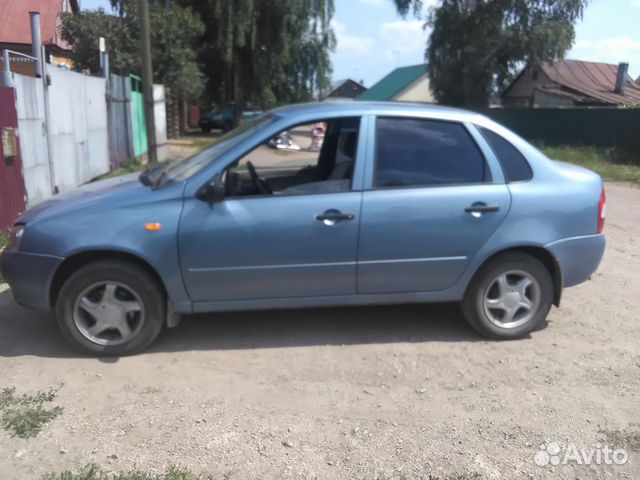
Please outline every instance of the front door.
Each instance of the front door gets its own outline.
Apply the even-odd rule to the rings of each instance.
[[[347,295],[356,293],[356,261],[359,218],[362,192],[352,190],[352,183],[359,131],[359,119],[328,120],[321,128],[327,131],[320,151],[316,151],[313,135],[314,124],[291,128],[286,135],[259,147],[227,167],[222,176],[225,184],[225,199],[212,205],[195,198],[186,199],[180,227],[179,247],[184,281],[193,302],[272,299],[276,298]]]
[[[408,118],[378,118],[376,122],[375,158],[371,190],[364,193],[363,198],[358,264],[358,293],[371,293],[423,292],[442,290],[452,286],[462,274],[472,257],[486,242],[503,220],[510,207],[510,193],[505,183],[493,183],[491,171],[481,152],[465,125],[460,123]]]

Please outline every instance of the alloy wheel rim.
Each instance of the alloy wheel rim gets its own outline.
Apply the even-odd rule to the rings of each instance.
[[[500,274],[490,283],[484,294],[483,301],[484,312],[491,323],[501,328],[512,329],[525,324],[533,318],[539,309],[541,300],[541,290],[538,281],[528,272],[520,270],[511,270]]]
[[[106,281],[93,284],[82,291],[75,301],[73,312],[74,323],[79,332],[88,340],[99,345],[108,346],[116,346],[126,343],[138,333],[144,324],[145,316],[144,306],[139,296],[130,287],[118,282]]]

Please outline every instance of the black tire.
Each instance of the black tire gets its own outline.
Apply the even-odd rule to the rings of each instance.
[[[151,274],[131,262],[120,260],[102,260],[87,265],[79,269],[68,278],[59,292],[55,307],[55,313],[58,325],[63,335],[72,346],[81,351],[96,356],[120,356],[138,353],[150,345],[162,331],[166,318],[166,302],[162,288]],[[91,286],[102,282],[118,284],[136,295],[143,307],[141,311],[142,320],[137,330],[133,332],[131,338],[118,345],[102,345],[91,340],[81,332],[73,317],[77,299]]]
[[[470,283],[461,304],[462,311],[467,320],[480,334],[493,339],[510,339],[522,337],[535,329],[548,315],[552,305],[554,292],[552,276],[545,266],[536,258],[528,254],[515,252],[501,255],[491,260],[481,267]],[[507,328],[496,324],[489,316],[495,314],[492,308],[485,309],[485,296],[490,288],[495,288],[494,283],[498,277],[508,272],[526,272],[534,281],[534,286],[528,288],[536,288],[537,308],[530,310],[530,315],[525,315],[526,310],[522,311],[521,316],[523,321],[530,316],[523,324]]]

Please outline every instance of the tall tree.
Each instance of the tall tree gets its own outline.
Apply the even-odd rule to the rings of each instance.
[[[533,62],[562,58],[573,43],[575,35],[574,24],[582,15],[588,0],[440,0],[439,4],[431,10],[427,22],[432,29],[426,53],[432,90],[438,101],[448,104],[470,106],[486,106],[493,92],[502,90],[512,79],[518,68]],[[406,14],[410,6],[419,8],[420,0],[394,0],[399,11]]]
[[[220,104],[235,102],[238,122],[247,102],[252,102],[265,108],[281,103],[310,100],[317,92],[327,87],[331,70],[329,55],[335,44],[335,39],[330,23],[333,13],[333,0],[280,0],[276,2],[268,0],[176,0],[182,5],[192,7],[204,20],[206,29],[199,52],[199,58],[208,79],[207,93],[210,101]]]
[[[63,13],[61,31],[62,38],[70,44],[73,52],[74,68],[96,74],[100,72],[98,49],[98,37],[105,37],[110,56],[110,65],[113,72],[123,75],[141,72],[139,37],[138,1],[134,0],[118,0],[111,3],[117,8],[118,15],[107,14],[103,9],[83,11],[76,15]],[[150,2],[151,37],[154,80],[188,97],[194,97],[200,95],[204,87],[204,81],[198,65],[195,50],[196,42],[204,31],[204,24],[191,9],[174,6],[167,9],[163,8],[164,3]]]

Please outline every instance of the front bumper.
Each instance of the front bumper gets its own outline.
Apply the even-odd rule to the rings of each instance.
[[[593,235],[569,238],[551,243],[545,246],[555,257],[560,267],[562,274],[562,287],[570,287],[579,284],[589,279],[597,269],[602,259],[605,250],[606,242],[604,234]]]
[[[50,310],[50,288],[54,273],[62,262],[63,258],[53,256],[19,252],[11,252],[5,251],[0,257],[0,272],[10,286],[16,301],[21,305],[42,310]]]

